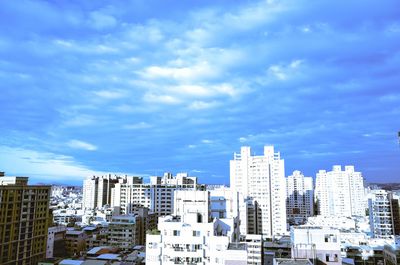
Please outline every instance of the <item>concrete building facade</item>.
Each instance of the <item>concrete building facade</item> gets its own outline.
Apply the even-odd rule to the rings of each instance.
[[[299,171],[294,171],[292,175],[288,176],[286,179],[286,193],[287,191],[286,207],[288,222],[291,224],[302,224],[306,223],[308,217],[313,216],[314,212],[314,196],[313,181],[312,177],[306,177]]]
[[[259,156],[251,155],[251,151],[250,147],[242,147],[240,154],[235,153],[233,160],[230,161],[230,183],[232,190],[243,194],[244,197],[251,198],[247,202],[254,202],[253,207],[248,204],[249,215],[253,217],[248,219],[247,227],[255,227],[255,229],[248,229],[247,233],[251,233],[262,234],[268,236],[287,233],[286,222],[286,188],[284,166],[284,161],[280,156],[280,152],[275,152],[273,146],[264,146],[264,154]]]
[[[361,173],[354,170],[354,166],[345,166],[344,172],[340,165],[334,165],[332,171],[320,170],[316,175],[315,198],[317,202],[319,214],[325,216],[365,216],[365,214],[367,203],[364,186],[364,180]]]

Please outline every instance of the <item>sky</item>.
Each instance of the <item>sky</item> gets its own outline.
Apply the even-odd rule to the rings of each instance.
[[[109,1],[21,1],[2,1],[0,8],[0,170],[9,175],[29,175],[31,183],[54,183],[80,185],[85,177],[108,172],[145,176],[184,172],[197,176],[202,183],[229,184],[229,161],[241,146],[251,146],[254,154],[262,154],[263,145],[273,145],[285,160],[285,174],[290,175],[293,170],[299,170],[308,176],[314,176],[319,169],[330,170],[333,165],[354,165],[369,182],[398,182],[400,178],[400,149],[397,137],[400,126],[400,13],[397,0],[372,1],[368,0],[340,1],[311,0],[226,1],[222,0],[186,1],[159,0]]]

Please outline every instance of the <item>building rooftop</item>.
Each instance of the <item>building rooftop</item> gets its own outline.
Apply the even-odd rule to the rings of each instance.
[[[229,243],[228,248],[228,250],[247,250],[247,245],[244,243]]]
[[[105,265],[109,262],[108,261],[102,260],[87,260],[82,263],[80,264],[83,265]]]
[[[281,265],[312,265],[312,263],[307,259],[290,259],[276,258],[274,264]]]
[[[120,255],[118,254],[101,254],[103,255],[99,255],[97,258],[97,259],[102,260],[120,260]]]
[[[80,265],[85,261],[79,260],[73,260],[69,259],[65,259],[63,260],[58,264],[61,265]]]
[[[87,254],[92,255],[94,255],[103,250],[111,250],[109,251],[113,250],[113,248],[109,246],[98,246],[100,247],[95,247],[91,249],[87,252]]]

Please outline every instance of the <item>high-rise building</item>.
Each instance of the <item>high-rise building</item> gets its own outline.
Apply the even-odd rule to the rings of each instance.
[[[365,212],[367,207],[367,201],[365,196],[364,181],[361,173],[354,171],[354,166],[345,166],[345,170],[343,172],[341,166],[335,164],[332,171],[320,170],[316,176],[316,180],[315,195],[319,214],[325,216],[345,216],[349,217],[354,216],[365,216]]]
[[[304,224],[307,220],[307,218],[313,215],[314,211],[314,196],[313,181],[312,177],[306,177],[299,171],[294,171],[293,174],[287,177],[286,182],[287,196],[286,205],[288,222],[291,224]]]
[[[119,180],[127,178],[127,176],[113,176],[110,174],[102,176],[93,176],[88,178],[84,180],[83,187],[83,209],[91,209],[100,208],[106,205],[111,205],[111,190]]]
[[[399,213],[399,198],[392,193],[384,190],[372,190],[369,196],[368,202],[369,210],[370,228],[374,238],[390,238],[398,234],[399,227],[398,223]]]
[[[0,264],[6,265],[17,264],[25,265],[32,264],[36,264],[42,259],[46,258],[46,250],[48,230],[50,186],[39,186],[28,185],[28,177],[6,177],[3,172],[0,172]]]
[[[254,209],[256,219],[254,220],[256,228],[255,233],[269,236],[286,233],[286,189],[284,167],[284,161],[280,156],[280,152],[274,152],[274,146],[265,146],[263,155],[259,156],[251,155],[250,147],[242,147],[240,154],[234,153],[234,159],[230,161],[230,183],[233,190],[242,193],[244,197],[248,197],[252,199],[254,203]],[[246,224],[251,228],[254,224],[250,223]]]

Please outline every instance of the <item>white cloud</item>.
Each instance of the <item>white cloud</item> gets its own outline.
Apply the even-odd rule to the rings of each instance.
[[[171,105],[182,103],[180,102],[182,101],[178,98],[171,95],[161,95],[150,93],[146,93],[143,98],[144,101],[151,103],[172,104]]]
[[[280,64],[272,65],[267,69],[268,74],[279,80],[284,81],[298,74],[299,69],[302,64],[303,64],[303,60],[294,60],[289,63],[290,64],[284,65],[286,64]]]
[[[115,90],[100,90],[92,92],[97,96],[101,98],[108,99],[116,99],[123,98],[125,95],[125,93],[121,91]]]
[[[87,126],[92,125],[96,123],[96,119],[94,116],[83,114],[84,115],[80,115],[66,119],[63,124],[65,126],[70,127],[74,127]]]
[[[203,139],[201,142],[204,144],[210,144],[214,143],[214,141],[207,139]]]
[[[14,148],[6,146],[0,146],[0,168],[5,171],[9,175],[13,174],[29,176],[36,176],[42,180],[45,179],[56,182],[62,180],[56,178],[71,179],[79,180],[91,175],[102,174],[103,172],[94,171],[76,161],[70,156],[57,155],[52,153],[44,152],[40,152],[19,148]]]
[[[123,128],[125,129],[134,130],[147,129],[152,127],[152,125],[148,123],[144,122],[139,122],[139,123],[124,125]]]
[[[244,143],[248,141],[249,140],[245,137],[241,137],[237,140],[239,140],[239,142]]]
[[[85,150],[89,151],[93,151],[97,150],[97,146],[94,145],[83,141],[77,140],[72,140],[67,143],[70,148],[77,149]]]
[[[143,77],[151,79],[164,78],[172,79],[180,81],[186,81],[203,80],[209,78],[215,77],[218,75],[218,71],[217,71],[207,62],[204,61],[197,64],[191,66],[181,67],[159,66],[155,66],[147,67],[141,74]]]
[[[188,108],[194,110],[198,110],[209,109],[218,106],[218,102],[214,101],[210,102],[200,101],[195,101],[190,104],[189,104]]]
[[[105,14],[101,12],[97,11],[94,11],[89,14],[89,18],[88,22],[90,26],[94,28],[99,30],[108,29],[116,26],[117,22],[117,21],[113,16]]]

